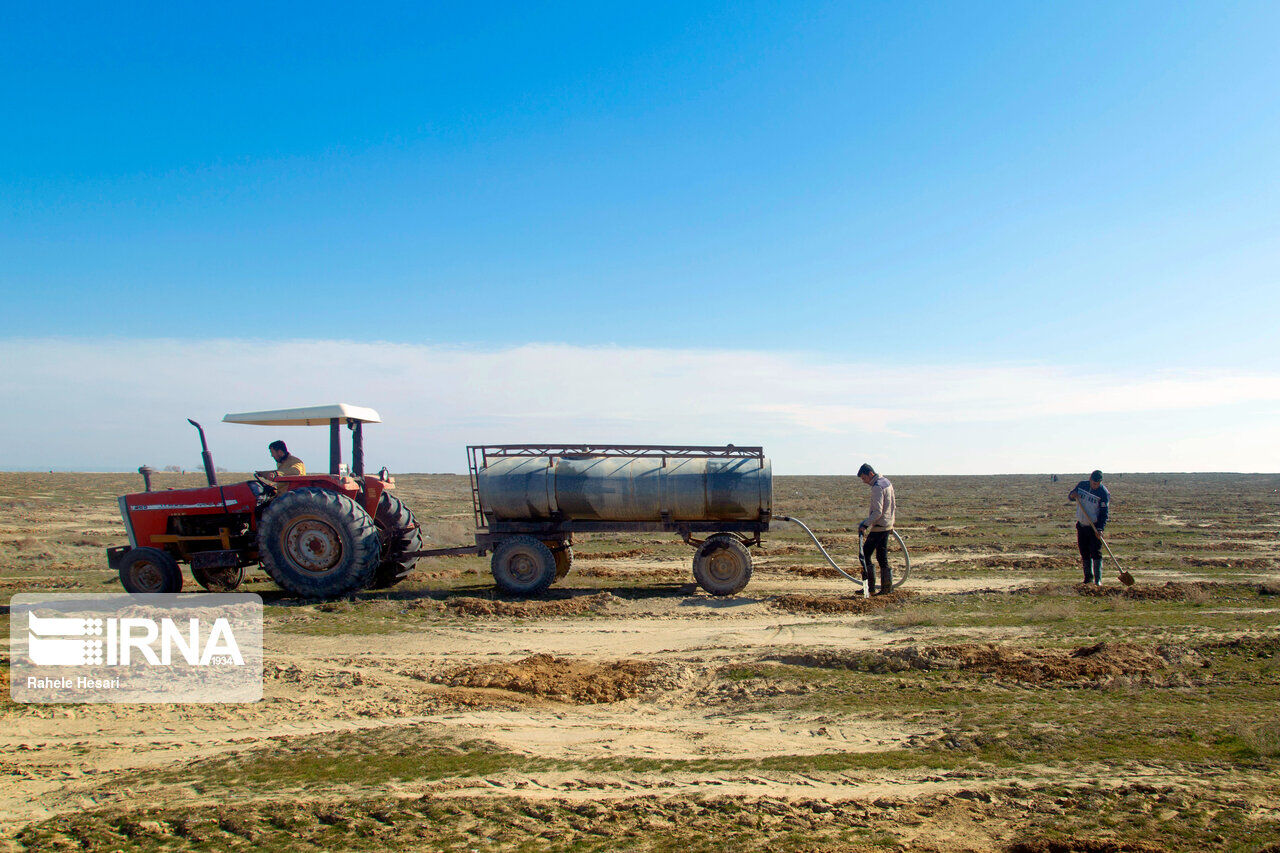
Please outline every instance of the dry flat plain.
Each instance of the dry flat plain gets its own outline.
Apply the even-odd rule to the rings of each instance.
[[[901,593],[867,606],[788,525],[767,536],[751,585],[737,598],[714,600],[691,583],[690,550],[673,536],[582,537],[572,572],[539,601],[497,600],[483,558],[426,559],[400,588],[325,604],[284,598],[256,571],[248,588],[267,599],[265,699],[256,705],[32,706],[3,701],[0,831],[16,849],[89,850],[593,850],[1280,851],[1280,475],[1126,475],[1107,479],[1115,499],[1109,540],[1139,583],[1123,594],[1109,562],[1102,591],[1075,586],[1079,573],[1066,493],[1075,477],[1053,485],[1047,477],[893,477],[915,571]],[[119,591],[102,549],[125,540],[114,497],[139,488],[137,475],[0,474],[0,584],[6,596],[25,591]],[[868,490],[853,477],[777,477],[774,509],[806,520],[849,564]],[[399,489],[437,545],[466,544],[472,519],[465,477],[401,476]],[[198,484],[199,477],[159,474],[160,487]]]

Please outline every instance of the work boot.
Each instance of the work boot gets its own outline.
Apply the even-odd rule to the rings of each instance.
[[[1095,585],[1101,586],[1102,564],[1102,558],[1093,558],[1092,579]]]
[[[1083,570],[1084,576],[1083,583],[1087,584],[1091,583],[1093,579],[1091,561],[1089,558],[1083,558]]]
[[[882,595],[887,595],[893,592],[893,582],[891,570],[886,568],[881,571],[881,579]]]

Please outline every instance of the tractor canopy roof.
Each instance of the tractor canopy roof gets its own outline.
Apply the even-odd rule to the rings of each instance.
[[[232,413],[224,415],[223,422],[243,424],[273,426],[285,426],[289,425],[308,426],[328,425],[335,420],[341,423],[357,422],[366,423],[378,423],[382,420],[374,409],[340,403],[326,405],[252,412]]]

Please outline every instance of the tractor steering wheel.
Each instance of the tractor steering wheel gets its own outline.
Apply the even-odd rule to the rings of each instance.
[[[276,487],[275,481],[266,477],[261,471],[255,471],[254,476],[255,480],[274,491]]]

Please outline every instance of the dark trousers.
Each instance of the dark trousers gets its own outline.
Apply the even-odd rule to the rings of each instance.
[[[888,562],[887,549],[888,531],[867,532],[864,542],[862,552],[864,570],[870,594],[876,594],[876,577],[872,564],[872,556],[873,552],[880,569],[881,593],[886,594],[892,592],[893,588],[892,572]]]
[[[1085,583],[1101,583],[1102,555],[1102,545],[1099,537],[1092,527],[1076,523],[1078,546],[1082,561]]]

